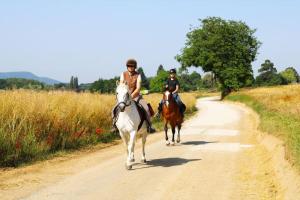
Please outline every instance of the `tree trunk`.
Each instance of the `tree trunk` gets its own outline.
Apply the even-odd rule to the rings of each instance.
[[[222,100],[228,95],[231,93],[231,88],[225,87],[224,87],[221,92],[221,100]]]

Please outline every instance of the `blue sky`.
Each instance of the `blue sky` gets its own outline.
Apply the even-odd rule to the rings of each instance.
[[[124,69],[127,58],[136,58],[139,65],[143,67],[147,76],[153,76],[160,63],[167,69],[180,66],[174,58],[184,45],[189,27],[199,25],[198,18],[203,19],[209,16],[217,16],[226,19],[240,20],[245,22],[252,28],[257,28],[256,36],[262,43],[257,60],[253,64],[254,73],[265,59],[270,59],[280,71],[292,65],[300,74],[300,1],[259,0],[202,0],[194,1],[164,0],[140,1],[136,0],[126,1],[109,0],[105,1],[98,0],[44,0],[34,1],[30,0],[22,1],[9,0],[5,1],[0,0],[0,71],[29,71],[41,76],[47,76],[62,81],[69,81],[71,75],[78,76],[80,82],[92,82],[100,78],[109,78],[120,75]]]

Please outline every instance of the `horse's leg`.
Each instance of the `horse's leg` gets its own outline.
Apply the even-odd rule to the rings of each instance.
[[[127,164],[127,169],[131,169],[132,167],[132,162],[134,162],[134,147],[135,143],[136,131],[132,131],[131,133],[130,131],[130,137],[128,145],[128,154],[127,161],[126,166]]]
[[[165,133],[166,145],[169,145],[170,143],[168,139],[168,133],[167,135],[168,129],[167,123],[166,121],[164,127]]]
[[[125,147],[127,154],[128,157],[128,147],[127,149],[128,145],[128,138],[127,137],[123,132],[119,131],[120,135],[121,138]]]
[[[145,131],[142,136],[142,157],[141,161],[142,163],[146,163],[145,152],[145,146],[147,134]]]
[[[126,135],[124,135],[126,134],[120,131],[119,132],[120,136],[122,140],[126,150],[127,156],[127,158],[129,154],[128,149],[128,139]]]
[[[175,143],[175,126],[172,126],[172,140],[171,144],[174,145]]]
[[[178,143],[180,143],[180,135],[181,125],[180,123],[177,127],[178,129],[177,142]]]

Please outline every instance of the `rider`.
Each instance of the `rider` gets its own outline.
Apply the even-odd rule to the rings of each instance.
[[[170,75],[170,76],[166,82],[165,87],[167,89],[171,92],[175,101],[179,107],[180,112],[182,115],[183,116],[186,109],[186,107],[184,103],[181,100],[178,94],[179,89],[180,85],[178,80],[176,77],[176,69],[170,69],[169,73]],[[158,109],[158,114],[157,112],[156,116],[159,117],[162,111],[163,101],[163,99],[159,104]]]
[[[120,83],[125,83],[125,81],[128,85],[131,96],[132,99],[140,104],[144,108],[145,116],[146,114],[147,131],[150,133],[154,133],[156,129],[152,128],[151,120],[151,116],[147,102],[143,99],[140,93],[142,78],[141,80],[141,76],[136,70],[137,66],[137,62],[133,59],[129,59],[126,63],[127,69],[127,71],[123,72],[120,77]],[[116,121],[115,116],[113,116],[113,128],[116,129],[115,125]]]

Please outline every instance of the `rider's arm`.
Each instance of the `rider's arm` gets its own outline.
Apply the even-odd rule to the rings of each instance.
[[[169,80],[167,80],[165,84],[165,88],[168,88],[169,86]]]
[[[120,77],[120,83],[124,83],[124,73],[122,73]]]
[[[133,99],[139,96],[141,87],[141,75],[139,75],[137,79],[137,84],[136,89],[132,92],[131,96]]]
[[[179,87],[179,82],[176,78],[175,82],[176,80],[176,86],[175,90],[171,93],[174,94],[178,93],[180,86]]]
[[[179,89],[179,85],[177,83],[176,88],[172,93],[173,94],[177,93]]]

